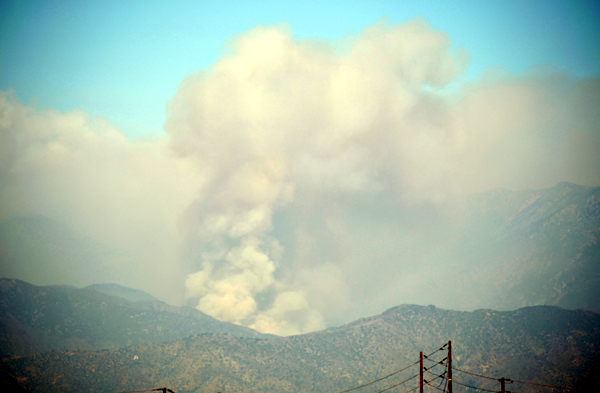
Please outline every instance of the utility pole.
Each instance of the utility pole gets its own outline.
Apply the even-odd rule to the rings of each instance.
[[[420,387],[419,392],[422,393],[423,393],[423,353],[421,350],[420,355]]]
[[[501,393],[514,393],[506,390],[505,385],[508,381],[508,383],[512,383],[513,382],[511,379],[507,379],[503,377],[497,380],[501,383]]]
[[[448,343],[448,393],[453,393],[452,386],[452,349],[451,340],[449,340]]]

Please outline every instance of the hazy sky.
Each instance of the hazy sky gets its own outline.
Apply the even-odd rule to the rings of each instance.
[[[457,197],[501,187],[517,190],[550,187],[563,180],[590,185],[600,185],[600,58],[598,6],[591,2],[342,2],[325,5],[297,2],[231,2],[166,4],[157,2],[8,2],[0,4],[0,218],[39,213],[124,253],[107,262],[102,274],[83,260],[79,276],[60,282],[59,265],[45,283],[81,285],[109,280],[145,290],[172,303],[189,302],[214,317],[277,334],[292,334],[318,329],[409,302],[458,308],[461,298],[450,298],[434,285],[424,296],[412,290],[433,273],[444,271],[450,261],[420,254],[448,224],[440,207]]]

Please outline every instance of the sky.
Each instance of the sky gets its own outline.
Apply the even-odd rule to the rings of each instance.
[[[188,75],[208,68],[227,52],[226,43],[255,26],[287,23],[295,39],[343,40],[357,35],[364,27],[384,18],[395,24],[420,16],[450,36],[454,46],[463,47],[472,57],[462,80],[475,80],[486,68],[501,66],[514,73],[522,73],[533,67],[545,66],[581,77],[597,74],[600,66],[599,31],[598,22],[600,7],[595,1],[397,1],[303,2],[225,1],[215,2],[189,1],[169,3],[157,1],[7,1],[0,4],[0,89],[14,88],[21,101],[62,111],[81,109],[92,116],[106,119],[119,128],[130,138],[162,134],[166,115],[166,103],[172,99],[181,81]]]
[[[32,262],[16,276],[39,284],[85,285],[110,281],[144,290],[173,304],[189,304],[216,318],[276,334],[296,334],[334,326],[406,302],[458,308],[462,299],[451,300],[437,287],[421,298],[411,290],[445,261],[419,260],[420,252],[446,225],[443,207],[456,198],[498,188],[517,190],[548,188],[564,180],[585,185],[600,185],[600,51],[599,6],[593,2],[526,1],[496,2],[263,2],[97,2],[7,1],[0,8],[0,219],[37,214],[63,224],[112,250],[93,262],[82,261],[70,276],[57,264],[45,276],[30,280],[46,261]],[[373,290],[383,281],[394,284],[385,292]]]

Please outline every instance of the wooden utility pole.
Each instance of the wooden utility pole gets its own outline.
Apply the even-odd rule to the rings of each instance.
[[[449,340],[448,343],[448,393],[453,393],[452,386],[452,349],[451,340]]]
[[[420,355],[420,383],[419,388],[420,386],[419,392],[422,393],[423,393],[423,353],[421,350]]]

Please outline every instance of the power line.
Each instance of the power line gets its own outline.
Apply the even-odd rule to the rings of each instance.
[[[505,381],[509,383],[518,383],[537,386],[557,389],[568,390],[574,390],[571,388],[552,385],[542,384],[537,383],[520,381],[509,379],[506,378]],[[500,381],[500,379],[487,376],[463,370],[457,368],[453,368],[453,370],[479,377],[491,380]]]
[[[446,370],[440,374],[439,375],[428,370],[425,370],[432,375],[436,376],[435,377],[432,381],[438,378],[443,377],[445,376],[443,375],[445,375],[447,371]]]
[[[426,371],[430,374],[436,376],[430,381],[425,381],[426,385],[443,392],[446,392],[446,385],[448,382],[448,377],[445,375],[448,371],[448,364],[446,364],[446,368],[444,370],[441,374],[437,375],[428,370]],[[439,385],[435,386],[430,383],[434,381],[439,378],[443,378],[442,379],[439,384]],[[444,384],[444,388],[440,389],[441,385]]]
[[[448,358],[449,357],[445,357],[444,359],[437,361],[433,359],[429,358],[433,355],[426,356],[425,354],[424,357],[424,358],[430,361],[435,362],[443,362],[447,360]]]
[[[416,387],[408,391],[404,392],[405,393],[410,393],[418,389],[419,388],[418,384]]]
[[[447,365],[446,368],[442,373],[442,374],[437,375],[429,370],[426,371],[436,377],[429,381],[424,380],[424,384],[440,391],[445,392],[446,387],[447,379],[445,375],[447,372]],[[437,386],[433,385],[432,382],[439,378],[443,378]],[[443,389],[441,388],[442,384],[444,384],[444,388]]]
[[[139,390],[127,391],[113,392],[109,392],[112,393],[133,393],[148,392],[157,391],[157,389],[149,389],[145,390]]]
[[[441,360],[430,359],[431,356],[438,352],[444,350],[447,346],[450,351],[449,342],[440,347],[428,355],[423,355],[423,358],[434,364],[428,368],[423,367],[424,370],[430,374],[435,376],[432,380],[428,381],[424,380],[424,384],[435,389],[445,392],[447,388],[450,389],[449,381],[451,377],[451,371],[454,370],[459,372],[477,377],[499,382],[517,383],[536,386],[565,390],[574,390],[571,388],[531,382],[520,381],[503,378],[496,378],[456,368],[450,366],[450,355]],[[409,366],[371,382],[338,393],[346,393],[370,385],[397,374],[421,362],[417,361]],[[464,387],[484,392],[497,393],[497,391],[470,385],[456,381],[453,382]],[[421,374],[417,374],[401,382],[386,388],[376,393],[382,393],[400,385],[420,375]],[[443,373],[438,375],[431,371],[439,365],[447,365]],[[439,378],[443,378],[440,384],[436,386],[431,383]],[[404,393],[412,392],[421,386],[419,386]],[[444,389],[440,388],[444,383]]]
[[[435,363],[431,368],[435,367],[435,366],[444,364],[444,362],[448,359],[447,357],[439,361],[436,361],[431,359],[425,358],[427,360],[433,363]]]
[[[427,358],[438,352],[442,350],[444,350],[444,349],[448,344],[449,343],[445,343],[444,345],[428,355],[424,355],[425,358]]]
[[[463,386],[481,391],[492,392],[492,393],[496,393],[499,391],[495,390],[491,390],[483,388],[479,388],[479,387],[472,386],[458,382],[454,380],[452,382]]]
[[[439,390],[443,390],[440,388],[442,384],[443,384],[445,380],[446,382],[446,378],[443,378],[440,382],[439,384],[435,385],[432,384],[433,380],[434,381],[436,380],[434,379],[431,381],[427,381],[423,384],[434,388],[435,388]]]
[[[439,387],[443,384],[441,383],[437,386],[436,386],[428,384],[427,385],[435,389],[439,390],[443,392],[445,392],[445,386],[443,389]],[[443,380],[446,381],[446,379]]]
[[[113,392],[109,392],[112,393],[135,393],[148,392],[161,391],[165,393],[168,392],[173,393],[177,393],[172,390],[168,388],[164,387],[163,388],[159,388],[142,390],[127,391]]]
[[[468,374],[479,377],[498,381],[499,379],[474,373],[466,371],[453,367],[453,370]]]
[[[448,378],[444,378],[444,386],[443,391],[446,391],[448,380]],[[446,371],[447,372],[448,370],[448,366],[447,364]]]
[[[439,390],[441,390],[440,387],[447,379],[445,376],[447,370],[443,370],[445,371],[441,374],[437,375],[429,371],[428,372],[436,377],[432,378],[430,381],[424,380],[424,384],[435,388]],[[432,385],[432,382],[439,378],[443,378],[437,386]]]
[[[390,374],[373,381],[353,388],[339,392],[340,393],[344,393],[359,389],[363,387],[368,386],[375,383],[390,377],[399,373],[419,363],[419,361],[418,361]]]
[[[384,392],[393,388],[401,385],[413,379],[418,376],[420,375],[418,374],[415,375],[401,382],[384,389],[375,393],[380,393]],[[416,390],[416,387],[415,389],[412,390]],[[418,386],[417,387],[418,389]]]
[[[541,384],[530,382],[518,381],[516,380],[506,379],[507,382],[511,383],[511,382],[524,384],[537,386],[553,388],[557,389],[568,390],[573,390],[573,388],[556,386],[551,385]]]

